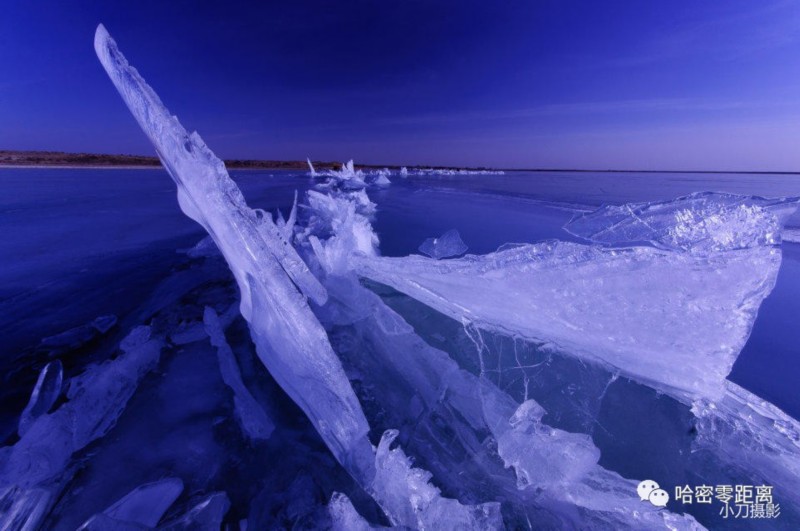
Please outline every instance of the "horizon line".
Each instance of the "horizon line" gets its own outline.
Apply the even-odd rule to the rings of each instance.
[[[16,150],[0,149],[0,167],[48,167],[55,168],[88,167],[107,168],[125,166],[131,168],[150,168],[163,166],[157,156],[149,155],[119,154],[57,151],[45,150]],[[718,170],[672,169],[554,168],[513,168],[482,166],[458,166],[415,164],[355,164],[359,166],[369,168],[386,168],[399,169],[403,167],[414,169],[479,170],[532,172],[556,172],[611,173],[686,173],[709,174],[743,174],[800,175],[800,170]],[[222,160],[229,169],[286,169],[307,168],[307,160],[226,158]],[[321,166],[335,166],[343,163],[340,161],[317,161],[312,162]]]

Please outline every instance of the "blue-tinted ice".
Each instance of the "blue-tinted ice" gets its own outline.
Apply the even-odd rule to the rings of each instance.
[[[391,171],[356,169],[351,161],[338,171],[316,172],[309,161],[312,177],[326,177],[284,216],[250,208],[222,164],[195,133],[188,134],[124,57],[101,25],[94,41],[99,59],[177,185],[180,208],[210,234],[185,255],[188,264],[157,289],[145,325],[136,326],[96,364],[76,369],[54,361],[44,367],[20,423],[20,438],[0,450],[0,525],[10,529],[85,525],[86,529],[195,529],[293,527],[345,529],[496,529],[500,528],[697,529],[719,522],[701,507],[655,507],[636,496],[639,479],[716,484],[771,484],[782,511],[781,519],[762,522],[776,527],[800,524],[800,427],[793,418],[726,379],[752,328],[758,308],[773,287],[781,261],[781,231],[798,201],[705,193],[661,202],[608,206],[578,216],[565,228],[588,243],[552,241],[504,246],[496,252],[459,257],[467,250],[456,229],[420,247],[428,256],[383,257],[373,222],[379,210],[371,198],[387,192]],[[129,321],[100,320],[42,343],[44,355],[74,352]],[[133,457],[146,466],[124,478],[104,473]],[[416,177],[448,171],[403,170],[400,177]],[[195,466],[180,467],[173,454],[188,453]],[[313,430],[291,415],[295,403]],[[192,385],[201,390],[188,401],[181,392]],[[223,257],[238,288],[238,298],[222,265]],[[173,426],[180,437],[164,443]]]
[[[419,247],[420,252],[430,257],[437,259],[448,258],[458,256],[464,254],[468,248],[461,238],[459,232],[455,229],[451,229],[439,237],[426,239]]]

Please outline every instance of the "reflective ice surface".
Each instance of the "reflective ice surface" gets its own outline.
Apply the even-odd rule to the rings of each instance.
[[[29,224],[23,202],[3,215],[24,228],[2,244],[22,251],[35,240],[45,249],[56,225],[73,234],[70,249],[52,248],[74,262],[18,253],[33,275],[21,276],[19,264],[2,271],[14,291],[1,302],[12,348],[4,358],[4,445],[0,453],[0,517],[6,527],[215,529],[314,528],[516,528],[681,529],[730,527],[717,506],[685,505],[674,498],[676,485],[772,485],[781,515],[758,523],[769,529],[798,525],[798,427],[795,401],[794,328],[780,324],[796,314],[797,254],[792,243],[781,243],[782,224],[796,226],[792,200],[758,200],[799,195],[795,181],[766,176],[686,178],[614,176],[361,171],[351,164],[323,179],[310,180],[307,173],[228,173],[199,137],[184,130],[100,30],[97,52],[132,112],[155,145],[178,189],[180,206],[212,236],[180,221],[163,172],[140,171],[135,187],[110,172],[42,173],[44,183],[76,175],[77,193],[114,205],[113,193],[125,191],[106,230],[113,234],[131,230],[127,242],[85,230],[81,202],[58,211],[64,224],[46,224],[33,213],[46,187],[31,193]],[[474,253],[457,259],[448,248],[436,259],[414,255],[421,240],[456,228]],[[655,480],[671,497],[665,509],[641,500],[636,488],[643,479]],[[772,405],[746,384],[773,373]],[[716,188],[737,194],[679,197]],[[92,255],[105,249],[120,251],[113,261]],[[130,222],[152,215],[160,221],[150,226]],[[162,202],[135,199],[157,190]],[[27,428],[16,432],[28,400]],[[742,361],[751,367],[736,378]]]

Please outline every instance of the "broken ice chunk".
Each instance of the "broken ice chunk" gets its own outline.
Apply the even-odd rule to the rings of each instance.
[[[334,492],[327,507],[329,515],[331,519],[331,531],[368,531],[386,528],[380,527],[372,526],[357,512],[349,498],[344,494],[338,492]]]
[[[28,487],[47,481],[63,471],[73,453],[108,432],[124,409],[142,377],[158,363],[162,343],[161,339],[149,339],[150,327],[141,326],[134,329],[121,344],[124,354],[102,364],[88,368],[83,374],[72,379],[67,394],[68,401],[52,413],[41,415],[28,429],[23,437],[12,447],[8,458],[2,465],[0,484],[15,484]]]
[[[726,381],[726,394],[718,401],[702,399],[695,402],[691,408],[697,419],[695,425],[697,434],[692,443],[693,471],[700,472],[705,466],[715,472],[723,470],[727,473],[741,474],[755,481],[773,486],[776,492],[782,492],[781,504],[790,519],[789,512],[800,515],[800,494],[797,490],[797,481],[800,476],[800,423],[773,405],[730,381]]]
[[[63,368],[60,360],[56,360],[47,364],[40,373],[29,401],[22,413],[20,418],[18,430],[19,435],[23,436],[33,422],[42,415],[48,412],[57,399],[61,392],[63,379]]]
[[[116,324],[118,318],[114,315],[106,315],[97,318],[91,322],[68,330],[53,336],[47,337],[41,340],[39,349],[48,351],[51,356],[70,351],[78,348],[92,341],[97,337],[106,333]]]
[[[327,293],[288,240],[267,215],[260,219],[255,211],[248,207],[240,190],[228,174],[223,163],[208,147],[197,133],[189,134],[163,104],[157,95],[125,58],[104,27],[99,25],[95,37],[95,50],[101,63],[134,117],[154,146],[166,170],[177,186],[179,204],[184,213],[203,226],[212,237],[225,258],[240,288],[242,316],[247,320],[259,357],[278,383],[304,411],[336,458],[361,484],[367,484],[373,474],[374,463],[371,443],[367,437],[369,425],[338,358],[331,348],[326,332],[314,316],[306,300],[306,295],[320,305],[327,299]]]
[[[514,468],[517,478],[518,488],[535,487],[544,488],[555,485],[565,485],[578,481],[594,468],[600,457],[600,452],[588,435],[568,432],[550,427],[542,422],[545,411],[535,400],[529,399],[521,404],[505,426],[496,430],[498,452],[506,464]]]
[[[231,505],[227,495],[223,492],[216,492],[206,497],[192,507],[189,511],[173,520],[159,526],[159,531],[219,531],[222,527],[223,520]]]
[[[457,256],[464,254],[468,248],[461,239],[459,232],[455,229],[451,229],[438,238],[428,238],[421,244],[418,250],[422,253],[435,259],[439,259]]]
[[[81,526],[80,530],[99,530],[103,528],[99,521],[105,520],[102,515],[122,524],[131,524],[151,528],[155,527],[166,511],[183,491],[183,482],[176,478],[168,478],[159,481],[143,485],[135,489],[104,511],[100,517],[94,516]]]
[[[31,530],[38,529],[38,525],[43,519],[51,503],[53,496],[52,490],[41,488],[26,489],[15,486],[9,487],[0,487],[0,529],[7,530]]]
[[[616,367],[622,374],[668,393],[690,405],[698,397],[720,397],[724,392],[723,382],[748,338],[760,304],[774,287],[781,261],[781,248],[745,238],[752,245],[708,252],[686,252],[643,246],[612,248],[563,242],[551,242],[503,248],[495,253],[438,261],[416,255],[398,258],[353,254],[350,263],[359,275],[390,286],[460,321],[470,322],[481,328],[552,343],[565,353]],[[748,225],[739,214],[722,218],[732,225],[730,232],[722,226],[717,233],[741,233],[739,227]],[[687,205],[685,197],[661,208],[675,213]],[[745,209],[756,217],[755,226],[765,219],[762,210]],[[723,211],[734,201],[726,196],[716,208]],[[703,204],[713,210],[713,194]],[[668,234],[668,230],[653,230],[653,235]],[[693,205],[697,199],[690,197],[687,204]]]
[[[250,439],[257,440],[268,439],[274,429],[274,424],[257,401],[253,397],[243,382],[235,356],[227,342],[220,319],[212,308],[206,307],[204,313],[204,326],[212,345],[217,349],[219,365],[223,380],[234,392],[234,403],[236,415],[240,425],[245,433]]]
[[[591,212],[579,215],[564,227],[571,234],[594,242],[606,244],[650,243],[662,248],[697,252],[730,250],[765,245],[772,245],[781,243],[781,230],[788,218],[797,208],[799,198],[768,199],[723,193],[702,192],[673,200],[648,203],[634,203],[617,206],[608,205]]]
[[[498,502],[489,502],[477,505],[463,505],[456,500],[442,497],[439,489],[430,483],[431,473],[411,466],[411,462],[400,447],[392,449],[391,445],[400,433],[396,430],[387,430],[382,437],[376,452],[376,473],[372,489],[374,497],[395,524],[409,526],[419,529],[440,529],[445,530],[468,529],[502,529],[503,523]]]
[[[184,252],[191,258],[199,258],[217,256],[220,254],[219,250],[213,240],[210,236],[207,236],[202,239],[193,247]]]
[[[44,414],[34,421],[16,444],[8,449],[0,463],[0,498],[5,498],[0,507],[11,507],[9,512],[0,511],[0,529],[9,528],[13,523],[20,524],[13,528],[36,529],[48,506],[55,499],[63,484],[53,480],[64,475],[73,454],[104,435],[113,427],[136,389],[141,378],[158,363],[163,342],[159,339],[150,339],[150,327],[141,326],[134,329],[121,343],[120,347],[124,353],[116,358],[89,368],[81,375],[72,379],[67,395],[68,401],[53,412]]]

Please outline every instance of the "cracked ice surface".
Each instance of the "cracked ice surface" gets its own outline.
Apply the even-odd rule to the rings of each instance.
[[[400,448],[389,450],[393,432],[389,431],[375,451],[367,437],[369,426],[347,378],[322,326],[312,313],[304,295],[321,305],[327,301],[327,292],[308,268],[290,241],[294,221],[275,224],[266,212],[249,209],[236,185],[229,177],[222,162],[208,149],[196,133],[188,134],[119,51],[115,43],[101,25],[96,31],[95,46],[98,57],[130,110],[154,145],[166,169],[178,186],[179,203],[183,211],[207,230],[225,258],[240,288],[242,298],[241,313],[248,322],[259,357],[281,386],[304,411],[336,458],[381,506],[393,524],[415,527],[421,522],[440,522],[446,528],[454,529],[471,522],[498,528],[501,521],[496,504],[468,505],[440,496],[438,489],[428,483],[429,473],[412,466]],[[206,326],[213,343],[224,350],[224,339],[211,314],[207,314]],[[340,172],[346,190],[364,174],[355,171],[351,160]],[[226,384],[242,389],[231,377],[231,369],[223,367]],[[350,202],[355,217],[355,209],[363,210],[363,203]],[[351,251],[352,240],[342,240],[342,246]]]
[[[551,343],[564,352],[613,367],[621,373],[668,393],[688,403],[699,397],[720,397],[724,392],[723,383],[749,335],[759,306],[774,286],[781,261],[779,217],[770,210],[775,206],[790,213],[796,206],[796,200],[763,201],[705,194],[661,204],[658,216],[650,216],[648,232],[641,228],[647,217],[629,217],[627,208],[603,208],[570,224],[570,231],[595,238],[624,242],[652,240],[680,247],[666,249],[648,245],[613,248],[556,241],[507,246],[492,254],[440,261],[418,256],[395,258],[354,255],[354,266],[359,275],[391,286],[452,317],[485,329]],[[720,213],[714,220],[694,230],[686,219],[704,215],[710,209]]]
[[[724,380],[750,330],[758,306],[771,289],[780,263],[780,225],[795,203],[704,193],[661,204],[607,207],[574,220],[568,228],[594,245],[555,242],[505,247],[495,253],[438,262],[424,257],[381,258],[370,218],[376,210],[362,186],[365,175],[348,162],[327,187],[330,193],[308,192],[306,226],[298,226],[295,207],[287,220],[248,206],[222,164],[196,134],[188,134],[124,58],[101,26],[95,38],[99,58],[178,186],[180,207],[207,230],[226,260],[241,290],[241,308],[262,362],[312,422],[335,457],[379,505],[392,525],[415,528],[497,528],[507,526],[698,529],[695,519],[643,504],[634,494],[637,482],[600,465],[601,450],[590,435],[553,426],[543,406],[525,392],[521,399],[499,383],[509,368],[485,366],[484,330],[516,338],[544,340],[552,350],[610,369],[588,374],[602,386],[599,402],[620,373],[676,396],[694,407],[698,434],[693,449],[715,468],[763,468],[765,476],[788,490],[797,471],[797,423]],[[394,287],[459,322],[478,351],[479,370],[470,373],[446,353],[431,346],[379,296],[358,283],[355,273]],[[215,311],[206,311],[205,326],[217,351],[224,382],[234,390],[234,409],[245,432],[255,433],[270,420],[246,420],[259,406],[248,393]],[[4,502],[11,496],[15,513],[45,511],[51,491],[36,483],[4,490]],[[332,496],[326,511],[334,527],[373,529],[344,494]],[[220,521],[228,506],[223,494],[213,504],[201,502],[178,522]],[[185,345],[196,339],[195,328],[170,335]],[[517,357],[511,369],[524,372],[537,367]],[[11,457],[26,445],[13,446]]]
[[[36,528],[70,476],[68,468],[71,457],[90,443],[103,436],[113,427],[144,375],[155,367],[158,362],[163,342],[160,338],[150,338],[150,327],[142,326],[133,329],[120,345],[123,354],[117,358],[90,368],[70,382],[66,403],[51,413],[45,413],[34,419],[18,443],[6,449],[6,456],[0,456],[0,528],[11,529]]]
[[[702,253],[779,244],[784,224],[797,208],[798,198],[769,199],[721,193],[703,192],[669,201],[605,206],[593,212],[579,215],[564,227],[570,233],[597,243],[616,244],[649,242],[662,248]]]
[[[504,525],[512,528],[536,522],[544,527],[609,526],[615,528],[670,527],[678,529],[702,529],[691,516],[682,516],[642,505],[628,495],[637,484],[597,465],[599,450],[587,435],[552,428],[541,420],[544,410],[532,399],[520,404],[496,386],[483,374],[476,376],[464,370],[446,354],[426,344],[403,318],[392,310],[374,293],[359,284],[351,272],[337,263],[331,268],[325,284],[329,294],[329,303],[318,311],[321,321],[349,339],[333,343],[353,377],[369,388],[384,389],[375,396],[364,396],[363,400],[381,405],[380,417],[387,417],[397,424],[407,422],[402,413],[408,408],[415,421],[415,431],[423,441],[413,447],[437,473],[437,478],[466,497],[489,488],[514,508]],[[325,202],[319,211],[311,207],[318,232],[325,233],[325,222],[336,227],[336,236],[314,245],[314,251],[323,264],[331,264],[325,258],[333,248],[339,255],[348,242],[352,244],[370,230],[366,220],[354,212],[346,196],[328,199],[340,206],[337,210]],[[345,518],[354,525],[360,524],[337,498],[329,509],[340,519]],[[494,444],[481,440],[490,432],[496,443],[496,454],[489,449]],[[457,479],[448,477],[451,470],[460,470]],[[423,514],[417,525],[423,529],[427,521]],[[478,514],[491,515],[490,507],[484,507]],[[465,527],[485,527],[475,520]],[[513,469],[516,478],[510,477],[503,467]],[[575,507],[565,515],[564,504]],[[354,338],[347,333],[348,327],[354,327]],[[446,427],[441,426],[441,418],[449,419]],[[495,457],[503,460],[499,467]]]

